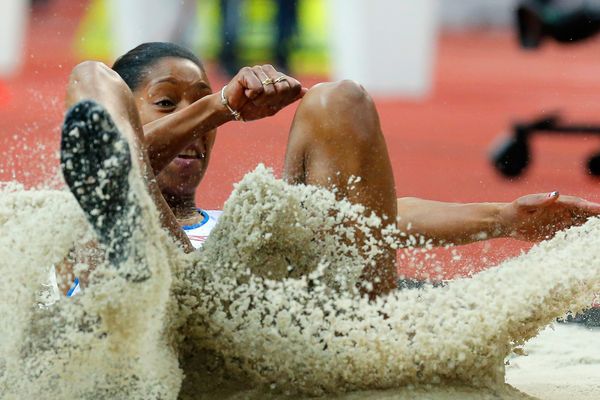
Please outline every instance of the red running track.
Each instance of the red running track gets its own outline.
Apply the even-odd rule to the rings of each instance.
[[[522,194],[555,190],[600,201],[599,181],[586,175],[583,165],[588,156],[600,151],[600,143],[596,138],[538,137],[533,142],[533,163],[523,178],[511,183],[499,177],[489,165],[488,152],[495,139],[516,119],[532,117],[544,112],[563,110],[566,118],[582,122],[600,122],[600,42],[595,40],[579,45],[564,47],[551,44],[536,52],[526,53],[519,50],[510,32],[443,33],[440,41],[433,94],[421,101],[376,100],[394,168],[398,194],[450,201],[509,201]],[[63,112],[64,86],[69,70],[76,62],[71,51],[77,23],[85,7],[85,2],[77,6],[67,0],[54,0],[48,8],[34,11],[28,34],[25,68],[18,76],[0,83],[0,142],[3,152],[0,168],[0,180],[18,179],[30,186],[54,180],[57,169],[58,127]],[[211,167],[198,191],[199,205],[205,208],[219,208],[230,192],[233,184],[260,162],[272,166],[277,173],[281,171],[288,130],[295,107],[290,107],[269,120],[249,123],[230,123],[219,130]],[[454,255],[444,250],[435,251],[437,257],[444,262],[443,277],[469,274],[528,248],[526,244],[508,240],[496,240],[490,242],[460,247]],[[429,263],[420,272],[401,264],[401,272],[409,276],[433,273],[433,264]],[[220,86],[224,79],[211,67],[214,88]],[[321,79],[305,77],[302,81],[312,84]]]

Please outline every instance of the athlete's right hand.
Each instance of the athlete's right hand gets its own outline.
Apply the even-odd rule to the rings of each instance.
[[[274,115],[283,108],[301,98],[308,91],[297,80],[278,71],[272,66],[268,64],[263,66],[245,67],[228,83],[224,94],[231,108],[236,111],[240,112],[242,118],[246,121],[254,120]]]
[[[600,216],[600,204],[585,200],[578,197],[561,195],[556,191],[549,193],[534,194],[523,196],[504,206],[500,213],[499,218],[501,229],[507,236],[526,241],[539,241],[553,237],[559,231],[570,227],[584,224],[589,218]]]

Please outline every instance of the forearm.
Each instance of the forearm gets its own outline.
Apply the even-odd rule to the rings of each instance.
[[[501,222],[501,216],[504,203],[448,203],[412,198],[401,198],[397,200],[398,208],[398,225],[401,231],[413,235],[422,235],[426,240],[430,239],[433,245],[453,244],[457,245],[506,236],[506,231]]]
[[[221,104],[219,92],[202,98],[181,110],[144,125],[145,143],[151,165],[156,175],[167,165],[183,150],[200,137],[208,132],[233,119],[231,113]]]

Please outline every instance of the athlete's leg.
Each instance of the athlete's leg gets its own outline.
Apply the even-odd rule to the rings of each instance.
[[[63,145],[70,145],[74,141],[67,137],[69,128],[68,124],[77,126],[76,118],[84,118],[85,109],[90,105],[84,106],[86,102],[91,100],[105,109],[106,113],[95,114],[92,119],[97,119],[99,115],[114,122],[115,140],[122,135],[128,144],[131,152],[131,160],[138,163],[149,192],[159,211],[162,225],[183,245],[186,250],[191,250],[192,246],[178,224],[171,210],[164,199],[156,183],[143,143],[143,130],[135,103],[131,92],[119,75],[102,63],[94,62],[85,62],[75,67],[71,75],[67,89],[66,106],[71,109],[67,114],[63,131]],[[101,130],[93,129],[88,134],[102,134]],[[90,150],[97,151],[97,147]],[[65,178],[69,179],[66,172]]]
[[[331,188],[336,187],[338,198],[346,198],[352,202],[361,204],[384,219],[384,225],[395,223],[397,214],[395,184],[386,145],[381,129],[377,112],[371,99],[362,87],[351,80],[317,85],[306,94],[299,105],[291,128],[285,162],[285,177],[291,183],[311,184]],[[396,257],[394,249],[386,248],[384,256],[378,261],[376,269],[365,269],[364,278],[374,283],[373,294],[385,293],[395,287],[397,276],[395,262]],[[348,186],[348,179],[352,176],[361,177],[360,181]]]

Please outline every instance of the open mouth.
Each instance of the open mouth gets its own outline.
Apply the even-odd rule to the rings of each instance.
[[[195,150],[189,149],[188,149],[177,155],[179,156],[176,157],[183,159],[189,160],[200,159],[204,159],[205,157],[204,153],[201,153]]]

